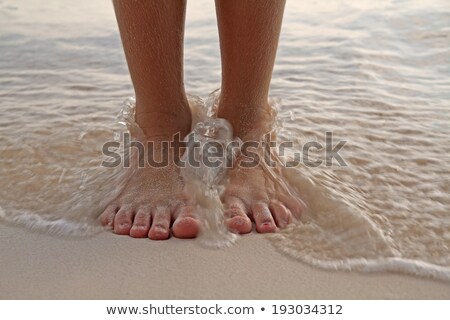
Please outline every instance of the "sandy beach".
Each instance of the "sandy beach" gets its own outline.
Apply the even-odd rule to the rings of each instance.
[[[324,271],[312,268],[278,253],[262,235],[252,234],[241,238],[236,245],[225,249],[211,249],[202,247],[197,241],[172,239],[157,242],[146,239],[134,239],[105,232],[88,239],[66,239],[7,225],[0,224],[1,271],[0,276],[0,299],[7,299],[450,299],[450,285],[436,281],[395,274],[368,274]]]
[[[224,249],[203,248],[197,240],[172,239],[158,242],[121,236],[106,232],[90,238],[64,238],[45,234],[46,229],[81,236],[91,228],[84,223],[99,216],[122,183],[121,175],[98,166],[105,155],[103,147],[129,130],[131,121],[122,121],[132,114],[125,99],[137,95],[131,81],[112,1],[88,0],[71,1],[67,0],[0,0],[0,197],[0,299],[450,299],[450,283],[400,274],[324,271],[304,264],[292,257],[323,264],[338,261],[334,267],[348,268],[350,259],[357,259],[363,268],[382,257],[398,257],[409,261],[395,264],[393,269],[432,275],[434,265],[441,269],[441,279],[449,279],[450,269],[450,133],[449,2],[444,0],[418,1],[287,1],[270,88],[269,96],[278,100],[277,137],[280,142],[294,142],[286,156],[300,156],[302,168],[276,180],[288,184],[307,205],[302,222],[278,239],[276,249],[265,236],[253,233],[242,237],[234,246]],[[214,0],[187,1],[184,43],[183,72],[186,92],[207,101],[209,93],[220,87],[224,91],[218,22]],[[153,191],[175,183],[160,183],[159,175],[149,175],[141,189],[129,198],[135,208],[154,200]],[[234,69],[244,83],[257,83],[241,67],[249,52],[259,51],[235,49],[240,53]],[[238,183],[251,191],[260,187],[252,175]],[[230,91],[241,92],[237,97],[262,93],[244,85]],[[340,145],[343,163],[327,155]],[[216,207],[214,218],[222,218],[222,208]],[[250,202],[258,198],[234,192]],[[171,188],[163,197],[172,200],[173,193]],[[171,70],[159,65],[148,70]],[[201,178],[209,181],[213,169]],[[149,49],[154,43],[144,37]],[[173,93],[165,87],[159,93]],[[150,74],[159,80],[167,77]],[[383,264],[372,266],[382,271]],[[247,105],[240,101],[232,106]]]

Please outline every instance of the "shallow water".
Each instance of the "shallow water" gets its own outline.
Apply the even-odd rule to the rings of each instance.
[[[276,65],[273,76],[271,95],[283,99],[278,116],[283,125],[278,135],[279,140],[293,140],[300,145],[310,141],[325,142],[326,132],[332,132],[334,141],[347,141],[340,154],[348,165],[291,168],[284,178],[302,197],[309,207],[299,224],[269,237],[278,249],[299,260],[324,268],[375,271],[389,270],[450,281],[450,84],[450,6],[448,1],[414,1],[329,1],[325,2],[288,1]],[[126,179],[120,171],[99,167],[102,144],[124,130],[126,114],[116,120],[125,98],[133,94],[110,2],[88,1],[49,0],[42,4],[29,0],[0,0],[0,216],[2,220],[67,235],[84,236],[101,231],[96,219],[104,206],[120,189]],[[189,1],[186,31],[185,71],[187,91],[203,97],[220,86],[220,63],[213,1]],[[209,225],[228,242],[236,240],[226,235],[213,218]],[[324,152],[316,152],[315,159],[324,159]]]

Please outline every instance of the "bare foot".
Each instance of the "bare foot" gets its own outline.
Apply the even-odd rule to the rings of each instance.
[[[229,180],[222,198],[225,208],[225,223],[230,231],[242,234],[252,231],[252,220],[255,224],[256,231],[262,233],[274,232],[281,228],[285,228],[297,218],[300,217],[301,213],[305,206],[303,202],[290,194],[283,186],[283,181],[276,180],[282,177],[279,173],[280,167],[270,168],[261,163],[256,166],[248,168],[242,166],[242,162],[249,161],[241,154],[235,162],[233,168],[229,170]],[[226,110],[221,112],[219,108],[219,116],[227,119],[232,123],[235,135],[243,141],[259,141],[264,134],[270,131],[271,121],[268,120],[274,115],[267,113],[257,121],[258,117],[251,117],[252,121],[248,122],[237,114],[227,114]],[[261,157],[262,163],[264,153],[262,148],[256,150]]]
[[[184,183],[177,166],[172,163],[173,153],[167,166],[159,168],[150,166],[146,163],[145,167],[137,169],[120,195],[111,203],[107,207],[100,217],[102,224],[111,227],[116,234],[140,238],[148,237],[154,240],[162,240],[170,238],[170,228],[175,238],[192,238],[197,236],[201,225],[194,215],[193,209],[183,191]],[[157,149],[162,149],[162,140],[171,141],[172,136],[168,135],[165,139],[160,137],[147,140],[154,141]],[[151,132],[155,127],[150,124],[147,126],[141,125],[146,136],[151,136]],[[178,130],[170,130],[174,132],[181,132],[189,130],[185,128]]]

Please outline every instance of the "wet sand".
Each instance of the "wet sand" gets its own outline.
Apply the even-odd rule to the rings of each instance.
[[[64,239],[7,225],[0,223],[0,250],[1,256],[0,299],[450,299],[450,285],[436,281],[395,274],[368,274],[324,271],[312,268],[285,256],[275,250],[263,236],[254,234],[241,238],[236,245],[225,249],[209,249],[201,247],[195,240],[173,240],[156,242],[103,233],[88,239]]]

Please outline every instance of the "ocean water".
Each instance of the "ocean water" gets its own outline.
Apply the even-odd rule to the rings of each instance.
[[[448,1],[330,1],[325,2],[288,1],[270,95],[281,99],[278,114],[278,140],[294,140],[297,150],[306,143],[313,141],[326,145],[326,132],[333,132],[333,142],[346,141],[340,153],[347,165],[321,163],[317,168],[302,164],[295,168],[285,169],[280,178],[309,206],[299,222],[276,234],[266,235],[277,249],[298,260],[322,268],[344,270],[400,272],[450,282],[450,24],[450,5]],[[74,3],[67,0],[32,1],[0,0],[0,221],[62,235],[83,237],[104,231],[96,219],[103,208],[122,188],[130,172],[100,167],[102,145],[126,132],[132,122],[133,102],[127,99],[133,92],[116,26],[112,4],[108,1],[81,0]],[[220,86],[220,59],[213,1],[195,0],[188,3],[185,45],[185,82],[199,120],[204,119],[202,104],[195,96],[207,99],[208,94]],[[218,239],[227,244],[246,240],[227,233],[220,224],[219,186],[198,195],[206,199],[203,214],[209,229],[201,236],[211,243]],[[311,155],[314,160],[325,160],[324,150],[318,150]]]

